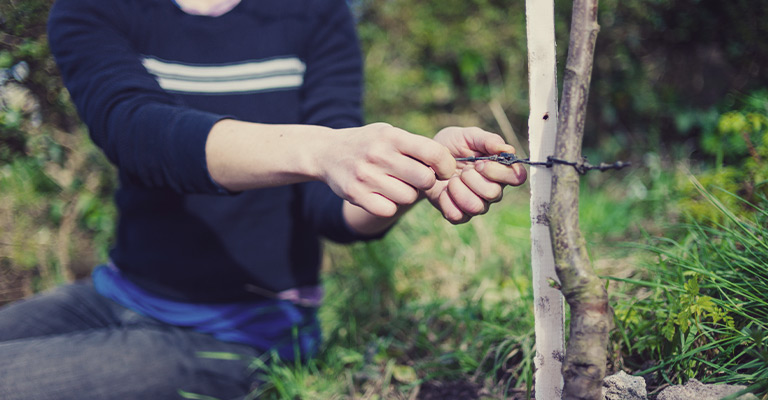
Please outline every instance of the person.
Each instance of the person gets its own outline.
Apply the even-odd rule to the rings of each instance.
[[[520,185],[525,179],[525,169],[490,162],[458,163],[453,158],[515,151],[498,136],[477,128],[447,127],[431,138],[409,133],[385,123],[364,124],[361,115],[362,63],[353,20],[345,0],[57,0],[49,17],[49,44],[75,105],[93,140],[118,168],[120,186],[115,195],[119,218],[109,264],[95,268],[91,280],[67,285],[0,310],[0,399],[180,399],[184,393],[227,399],[245,395],[251,388],[244,362],[272,351],[284,359],[313,356],[320,340],[316,311],[322,297],[319,275],[322,237],[342,243],[381,238],[415,202],[427,198],[451,223],[464,223],[501,197],[504,185]],[[201,352],[240,355],[243,362],[201,356]]]

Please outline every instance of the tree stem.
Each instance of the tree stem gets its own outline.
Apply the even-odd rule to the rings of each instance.
[[[550,227],[557,274],[561,282],[563,294],[571,310],[570,334],[563,366],[564,386],[563,399],[602,399],[601,388],[606,369],[608,337],[613,321],[613,314],[604,285],[593,271],[579,227],[579,176],[573,168],[563,165],[553,165],[552,200],[549,212]],[[558,123],[555,157],[568,160],[580,160],[584,126],[596,37],[599,30],[597,22],[597,0],[574,0],[570,37]]]

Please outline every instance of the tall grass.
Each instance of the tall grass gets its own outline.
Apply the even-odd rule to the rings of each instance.
[[[646,248],[656,254],[658,261],[649,265],[645,276],[635,280],[623,280],[640,289],[620,300],[617,306],[617,338],[627,367],[653,378],[654,384],[679,383],[694,377],[705,382],[725,382],[751,385],[751,389],[768,396],[768,243],[766,239],[768,232],[768,200],[761,198],[759,204],[749,204],[735,195],[726,193],[751,209],[750,217],[739,217],[692,178],[693,182],[720,217],[705,221],[693,221],[683,226],[688,234],[679,240],[660,239],[656,245]]]
[[[528,187],[507,189],[504,200],[485,215],[459,226],[448,224],[426,203],[418,205],[383,239],[377,242],[347,246],[327,245],[324,276],[326,302],[320,313],[325,339],[323,349],[317,358],[301,366],[283,362],[265,363],[260,370],[259,398],[382,398],[403,399],[416,398],[423,383],[437,381],[463,381],[482,387],[485,398],[509,398],[512,392],[524,397],[532,387],[534,347],[528,201]],[[584,183],[582,194],[582,227],[589,235],[594,258],[612,258],[604,264],[626,264],[626,251],[618,251],[610,244],[629,234],[638,235],[637,226],[648,214],[637,211],[644,199],[630,195],[615,181],[596,180]]]

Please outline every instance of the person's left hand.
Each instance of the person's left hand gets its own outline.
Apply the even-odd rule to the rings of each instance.
[[[498,202],[502,197],[503,188],[507,185],[518,186],[525,182],[527,175],[526,170],[519,164],[506,166],[493,161],[478,161],[474,162],[457,162],[456,173],[447,180],[438,181],[432,188],[425,191],[425,195],[436,208],[441,211],[445,219],[452,223],[457,224],[466,222],[474,216],[487,212],[491,203]],[[503,152],[515,153],[514,147],[505,143],[501,137],[476,127],[450,127],[442,129],[433,139],[448,148],[454,157],[487,156]]]

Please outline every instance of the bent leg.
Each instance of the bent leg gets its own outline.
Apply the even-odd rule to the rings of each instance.
[[[246,370],[250,357],[256,356],[255,349],[245,345],[221,342],[210,336],[183,329],[152,326],[136,326],[116,329],[104,329],[0,342],[0,359],[3,365],[0,369],[0,398],[8,400],[53,399],[63,400],[140,399],[179,399],[178,390],[224,399],[243,397],[249,390],[251,381]],[[231,353],[245,355],[245,360],[219,360],[200,357],[198,353],[203,351]]]
[[[121,323],[116,313],[116,304],[100,295],[89,281],[65,285],[7,305],[0,308],[0,342],[15,339],[42,336],[115,326]]]
[[[246,345],[222,342],[208,335],[164,324],[123,307],[100,295],[89,282],[70,285],[0,308],[0,399],[8,400],[125,399],[179,399],[178,390],[225,399],[240,398],[248,392],[251,382],[246,370],[250,357],[258,356],[256,350]],[[197,352],[220,352],[244,355],[244,360],[219,360],[200,357]]]

